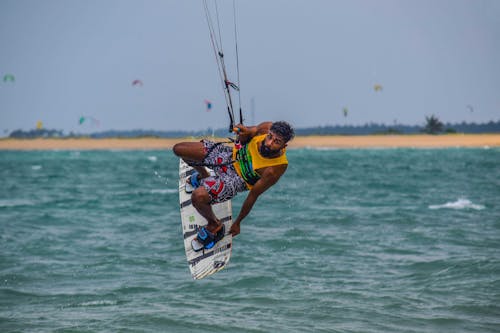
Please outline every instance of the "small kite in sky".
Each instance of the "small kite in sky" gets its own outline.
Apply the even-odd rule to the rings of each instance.
[[[7,74],[3,76],[3,82],[15,82],[15,78],[14,75],[10,74]]]
[[[137,79],[132,82],[132,86],[138,86],[142,87],[143,86],[143,82],[141,80]]]
[[[348,113],[348,108],[346,107],[344,107],[342,111],[343,111],[344,118],[345,117],[347,117]]]
[[[373,87],[373,88],[375,92],[382,91],[383,89],[382,85],[380,84],[375,84]]]
[[[99,127],[100,123],[101,122],[97,119],[93,117],[89,116],[81,116],[79,119],[79,125],[83,125],[84,123]]]
[[[206,108],[206,112],[210,112],[212,108],[212,102],[208,100],[206,100],[204,101]]]

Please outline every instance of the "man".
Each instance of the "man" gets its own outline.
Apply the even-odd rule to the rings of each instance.
[[[233,224],[230,231],[233,236],[240,234],[240,223],[250,212],[258,197],[278,181],[287,169],[286,147],[288,143],[294,136],[294,129],[286,122],[265,122],[256,126],[248,127],[238,124],[235,129],[238,134],[240,145],[236,144],[234,148],[222,144],[204,140],[200,142],[185,142],[176,144],[173,148],[174,153],[194,168],[197,172],[190,177],[186,187],[187,191],[192,189],[192,204],[197,210],[208,222],[207,226],[199,229],[197,236],[192,243],[194,251],[212,248],[216,242],[224,237],[223,224],[218,220],[213,211],[211,205],[231,199],[239,192],[249,190],[249,193],[243,204],[239,214]],[[207,166],[214,170],[216,176],[211,176],[203,166]]]

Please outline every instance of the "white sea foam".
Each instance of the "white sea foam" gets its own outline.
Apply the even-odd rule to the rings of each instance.
[[[117,301],[107,300],[98,300],[96,301],[92,301],[80,303],[79,306],[85,307],[100,306],[105,306],[116,305],[117,303]]]
[[[459,198],[459,199],[453,202],[448,202],[444,204],[436,205],[431,205],[430,204],[429,209],[441,209],[445,208],[452,209],[468,209],[481,210],[485,208],[483,205],[475,204],[473,203],[469,200],[465,198]]]
[[[40,165],[32,165],[32,170],[38,170],[42,169],[42,166]]]
[[[155,156],[148,156],[148,160],[150,160],[152,162],[156,162],[157,161],[157,157]]]
[[[0,199],[0,207],[8,207],[27,206],[31,206],[35,204],[33,201],[24,199]]]
[[[150,193],[155,194],[169,194],[178,193],[178,189],[154,189],[150,191],[152,192]]]

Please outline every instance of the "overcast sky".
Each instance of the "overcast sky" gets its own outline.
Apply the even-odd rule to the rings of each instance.
[[[424,124],[426,116],[434,114],[444,122],[484,122],[500,120],[500,0],[480,0],[237,0],[236,7],[242,105],[247,123],[283,119],[299,127],[324,125],[377,123]],[[198,130],[210,127],[223,128],[227,126],[226,107],[201,0],[0,0],[0,130],[2,135],[16,129],[33,129],[40,120],[45,128],[81,132],[115,129]],[[230,79],[236,81],[232,0],[220,0],[218,4],[222,24],[223,42]],[[79,125],[80,116],[94,117],[100,124],[89,122]],[[205,99],[213,102],[212,110],[206,112]],[[143,86],[131,84],[136,79],[142,80]],[[384,89],[375,92],[374,84],[380,84]],[[343,108],[349,109],[345,118]]]

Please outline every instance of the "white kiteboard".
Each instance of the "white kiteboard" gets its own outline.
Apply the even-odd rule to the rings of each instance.
[[[225,235],[223,239],[216,243],[214,247],[208,250],[205,249],[195,253],[190,242],[196,237],[198,227],[207,225],[207,221],[196,210],[192,204],[191,199],[191,194],[186,192],[186,179],[195,171],[180,158],[179,171],[179,190],[180,210],[185,250],[188,263],[193,279],[201,279],[222,270],[226,266],[230,259],[232,247],[232,237],[230,233],[230,229],[232,225],[232,206],[230,200],[222,203],[211,205],[217,218],[225,225]]]

